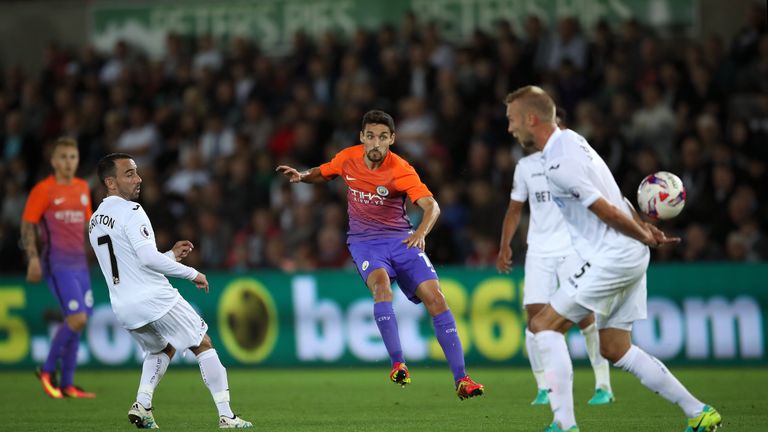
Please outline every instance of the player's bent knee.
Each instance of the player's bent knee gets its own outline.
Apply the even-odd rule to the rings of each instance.
[[[373,295],[375,302],[388,301],[393,301],[393,293],[391,287],[388,285],[376,285],[373,289]]]
[[[66,322],[69,328],[74,331],[78,332],[82,331],[85,327],[87,323],[87,315],[84,313],[80,313],[72,315],[66,317]]]
[[[531,324],[532,319],[542,311],[547,304],[536,303],[534,304],[529,304],[525,306],[527,317],[527,325],[530,330]]]
[[[600,347],[600,355],[610,362],[615,364],[617,362],[623,357],[626,351],[622,346],[616,344],[606,343],[601,342]]]
[[[209,350],[213,348],[211,338],[206,334],[203,338],[200,344],[196,347],[193,347],[189,349],[196,355],[198,355],[203,352]]]
[[[168,356],[169,360],[172,360],[176,352],[176,349],[171,345],[169,344],[160,352],[165,354]]]
[[[424,304],[431,316],[435,316],[448,310],[448,305],[443,296],[436,296],[427,301],[423,301]]]
[[[595,319],[594,314],[589,314],[588,316],[578,323],[580,329],[584,329],[595,323]]]
[[[534,334],[543,331],[556,331],[563,332],[564,324],[568,323],[568,320],[561,316],[550,306],[545,306],[541,312],[531,319],[529,328]]]

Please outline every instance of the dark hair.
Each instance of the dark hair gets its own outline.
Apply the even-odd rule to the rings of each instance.
[[[365,130],[366,125],[371,124],[380,124],[385,125],[390,129],[390,133],[394,133],[395,129],[394,121],[392,117],[384,111],[378,110],[371,110],[366,113],[363,117],[361,130]]]
[[[124,153],[112,153],[101,158],[97,164],[97,174],[102,184],[105,184],[105,179],[108,177],[116,177],[116,167],[115,160],[124,159],[134,159],[131,155]]]

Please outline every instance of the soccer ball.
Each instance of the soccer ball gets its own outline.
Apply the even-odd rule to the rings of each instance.
[[[686,196],[686,192],[682,182],[676,175],[665,171],[660,171],[645,178],[639,186],[637,194],[638,202],[640,210],[645,214],[654,219],[660,219],[664,220],[673,218],[681,212],[685,204]]]

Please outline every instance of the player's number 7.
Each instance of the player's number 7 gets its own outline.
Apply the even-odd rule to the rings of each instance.
[[[98,245],[102,245],[107,244],[110,258],[111,267],[113,278],[113,284],[116,285],[120,282],[119,272],[111,238],[108,234],[97,238]]]
[[[436,272],[431,262],[425,253],[422,252],[422,253],[417,254],[424,260],[426,264],[430,269],[433,273],[437,273]]]

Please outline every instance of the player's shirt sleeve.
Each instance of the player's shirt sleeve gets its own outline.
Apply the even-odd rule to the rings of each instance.
[[[326,178],[334,178],[342,174],[342,170],[343,164],[349,157],[347,153],[343,151],[336,154],[332,160],[320,165],[320,171],[322,176]]]
[[[545,168],[548,181],[554,186],[564,195],[568,195],[577,200],[585,207],[589,207],[603,195],[600,192],[589,180],[589,178],[583,167],[572,159],[558,158],[547,163]]]
[[[43,215],[50,205],[50,197],[48,193],[48,189],[46,184],[41,182],[36,185],[31,191],[27,200],[22,217],[22,221],[36,224],[39,222]]]
[[[133,211],[133,215],[127,222],[125,226],[126,235],[134,250],[137,251],[142,247],[148,245],[152,245],[156,248],[156,242],[152,226],[143,208],[139,206],[137,210]]]
[[[405,192],[414,204],[417,200],[424,197],[428,197],[433,195],[424,183],[420,179],[414,168],[407,162],[403,161],[395,167],[395,177],[394,184],[397,190]]]
[[[527,201],[529,192],[525,178],[526,177],[524,167],[522,164],[518,163],[515,169],[513,177],[513,184],[512,189],[510,195],[510,199],[514,201],[523,203]]]

